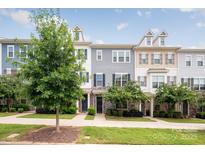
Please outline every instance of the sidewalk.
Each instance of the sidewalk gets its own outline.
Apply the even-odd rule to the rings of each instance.
[[[158,128],[177,129],[194,129],[205,130],[205,124],[201,124],[183,123],[175,123],[167,122],[153,118],[149,117],[149,118],[154,120],[157,122],[146,122],[126,121],[110,121],[106,120],[103,114],[100,114],[96,115],[94,120],[84,120],[86,114],[78,114],[77,116],[72,119],[68,120],[64,119],[60,119],[60,125],[63,126],[92,126],[103,127],[107,127],[132,128]],[[44,119],[24,118],[16,118],[19,116],[30,114],[32,114],[32,112],[30,113],[23,113],[11,116],[5,117],[0,117],[0,123],[3,124],[26,124],[43,125],[47,125],[54,126],[56,121],[54,120],[56,119]]]

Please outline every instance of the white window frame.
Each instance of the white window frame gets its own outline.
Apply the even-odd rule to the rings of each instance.
[[[27,52],[28,48],[28,45],[24,45],[24,49],[25,47],[26,51],[24,51],[26,54],[26,58],[28,57]],[[23,50],[21,50],[23,49],[19,47],[19,51],[20,55],[21,58],[25,58],[25,57],[22,57],[21,54]]]
[[[165,85],[166,81],[166,76],[162,75],[153,75],[151,78],[151,85],[152,89],[156,89],[159,88],[159,78],[158,80],[159,77],[163,77],[164,82],[163,82]],[[157,77],[157,84],[157,88],[153,88],[153,77]]]
[[[103,73],[96,73],[96,77],[95,81],[96,83],[96,87],[103,87],[103,79],[104,81],[103,77]],[[97,85],[97,75],[102,75],[102,85]]]
[[[159,40],[159,46],[165,46],[165,38],[164,37],[160,37]],[[161,43],[162,39],[164,40],[164,44]]]
[[[10,58],[14,58],[15,51],[14,47],[16,46],[13,45],[8,45],[7,48],[7,57]],[[9,57],[9,48],[12,47],[13,48],[13,52],[12,50],[13,53],[13,56],[11,57]]]
[[[204,55],[196,55],[196,66],[199,67],[203,67],[204,65]],[[202,64],[202,66],[198,66],[198,60],[197,59],[198,57],[202,57],[203,66]]]
[[[164,60],[167,60],[167,64],[170,65],[174,64],[175,55],[174,52],[169,52],[168,51],[167,56],[166,58],[168,58]],[[169,59],[169,55],[170,55],[174,56],[172,58],[172,63],[168,63]]]
[[[185,55],[185,67],[191,67],[192,65],[192,55]],[[190,59],[191,65],[189,66],[186,65],[187,60],[186,62],[186,57],[190,57],[191,61]]]
[[[145,45],[149,47],[152,46],[152,37],[150,37],[151,44],[149,46],[147,43],[148,36],[147,38],[146,36],[145,41]]]
[[[153,54],[153,64],[156,65],[160,65],[162,62],[161,52],[154,52]],[[155,63],[155,56],[154,58],[155,55],[159,55],[159,57],[160,63]]]
[[[112,63],[125,63],[130,63],[131,59],[131,57],[130,50],[112,50]],[[123,52],[124,54],[124,61],[123,62],[119,62],[119,52]],[[118,53],[117,54],[117,61],[115,62],[113,60],[114,56],[114,52]],[[129,55],[129,61],[127,62],[126,59],[126,53],[130,54]]]
[[[120,80],[121,78],[120,82],[120,86],[122,86],[122,75],[127,75],[127,77],[129,73],[115,73],[115,77],[114,81],[115,83],[113,84],[116,84],[116,75],[120,75]],[[128,78],[127,83],[129,80]]]
[[[102,50],[96,50],[96,61],[102,61],[103,57],[102,56]],[[101,57],[101,59],[98,59],[99,54]]]

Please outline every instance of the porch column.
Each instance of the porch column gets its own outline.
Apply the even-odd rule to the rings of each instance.
[[[79,99],[76,103],[77,111],[78,114],[80,109],[79,106]]]
[[[142,110],[142,105],[140,101],[139,108],[140,113]]]
[[[150,106],[150,116],[153,117],[153,113],[154,103],[154,99],[155,98],[151,97]]]
[[[87,94],[88,104],[88,109],[90,106],[90,93]]]

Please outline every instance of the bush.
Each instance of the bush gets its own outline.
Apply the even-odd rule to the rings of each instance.
[[[205,119],[205,112],[200,112],[196,114],[197,119],[198,118]]]
[[[112,115],[114,116],[118,116],[119,115],[117,110],[112,110]]]
[[[92,107],[88,108],[88,115],[95,115],[96,113],[95,109],[93,108],[95,107]]]
[[[37,107],[36,109],[36,113],[43,114],[55,114],[56,112],[54,111],[56,110],[48,107]]]
[[[12,112],[16,112],[16,108],[10,108],[9,111]]]
[[[143,117],[143,113],[137,110],[133,109],[134,110],[126,111],[123,112],[123,116],[128,117]]]
[[[154,111],[153,114],[154,117],[159,117],[159,111]]]
[[[107,117],[108,116],[112,116],[112,109],[107,109],[106,112]]]
[[[180,112],[175,111],[174,113],[173,111],[173,118],[181,118],[182,117],[182,113]]]
[[[172,111],[167,111],[169,112],[165,113],[165,117],[169,118],[173,118],[173,116],[174,112]]]
[[[76,114],[77,110],[78,109],[74,106],[70,106],[68,109],[68,114]]]
[[[29,111],[30,109],[30,105],[26,104],[25,104],[19,103],[21,104],[15,104],[11,107],[16,108],[17,111],[18,109],[19,108],[23,108],[25,112],[26,111]]]
[[[159,113],[159,117],[163,118],[166,117],[166,112],[164,111],[160,111]]]
[[[21,113],[25,112],[24,111],[24,109],[22,108],[18,108],[18,112]]]
[[[123,111],[121,110],[118,111],[118,116],[122,117],[123,115]]]
[[[8,112],[8,108],[6,107],[2,107],[1,111],[4,112]]]

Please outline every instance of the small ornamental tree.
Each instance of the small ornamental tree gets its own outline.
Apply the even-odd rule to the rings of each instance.
[[[59,108],[69,103],[73,103],[82,98],[82,94],[83,92],[80,86],[81,86],[82,80],[79,75],[79,72],[83,70],[82,66],[83,60],[81,54],[75,54],[75,50],[71,39],[71,35],[68,30],[68,26],[64,20],[60,18],[58,10],[50,9],[40,9],[32,13],[31,20],[35,25],[38,36],[36,37],[32,34],[30,45],[27,52],[27,58],[25,58],[25,63],[21,65],[21,69],[20,73],[24,79],[27,84],[28,96],[35,106],[39,106],[41,105],[50,107],[54,107],[56,112],[56,131],[59,132],[60,131],[59,122]]]
[[[205,107],[205,92],[200,92],[202,93],[198,93],[197,104],[198,109],[199,108],[201,112],[204,112],[205,110],[204,111]]]

